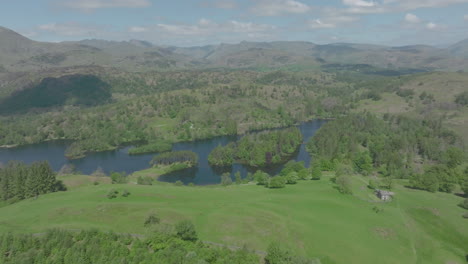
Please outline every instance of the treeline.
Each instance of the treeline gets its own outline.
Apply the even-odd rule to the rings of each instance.
[[[461,139],[453,132],[444,128],[441,120],[428,119],[418,120],[402,116],[386,115],[381,119],[369,113],[354,114],[329,122],[322,127],[307,144],[307,148],[314,158],[316,163],[324,170],[335,170],[340,163],[350,164],[355,172],[367,175],[376,171],[384,177],[410,179],[413,187],[434,191],[440,191],[449,192],[453,191],[456,185],[464,181],[461,165],[466,158]]]
[[[56,173],[53,171],[48,162],[35,162],[29,166],[21,162],[10,161],[2,168],[0,168],[0,197],[2,200],[12,202],[21,200],[52,192],[63,191],[67,189],[62,182],[56,179]]]
[[[193,166],[197,165],[198,161],[198,156],[195,152],[191,151],[173,151],[171,152],[163,153],[156,156],[152,159],[151,164],[154,165],[160,164],[165,165],[170,165],[176,163],[187,163],[191,166]]]
[[[263,166],[280,163],[296,151],[302,142],[302,135],[299,129],[295,127],[285,129],[254,134],[242,137],[238,142],[216,147],[208,156],[208,160],[211,165],[218,166],[230,166],[234,161],[252,166]]]
[[[130,149],[128,152],[130,155],[134,155],[150,153],[166,152],[171,150],[173,145],[169,142],[165,141],[157,141],[144,145],[135,147]]]
[[[259,263],[259,257],[250,251],[246,250],[232,251],[226,248],[210,247],[195,240],[185,239],[183,231],[180,235],[170,233],[154,232],[147,238],[141,239],[127,235],[112,233],[107,233],[95,230],[76,232],[60,230],[51,230],[40,236],[7,233],[0,235],[0,263],[63,263],[76,264],[115,263],[139,263],[144,264],[189,263]]]
[[[8,264],[19,263],[46,263],[57,264],[61,263],[74,264],[119,263],[162,264],[172,263],[177,264],[181,263],[188,264],[210,263],[217,264],[256,264],[260,263],[277,264],[313,264],[317,261],[296,255],[279,243],[273,243],[269,245],[265,257],[261,260],[260,256],[246,246],[240,249],[232,250],[227,247],[213,246],[199,241],[193,225],[190,221],[185,220],[178,223],[175,227],[167,226],[153,231],[145,238],[140,238],[127,234],[119,234],[112,232],[104,232],[96,230],[89,230],[76,232],[57,229],[49,230],[43,234],[38,235],[5,233],[0,235],[0,263]],[[160,219],[154,215],[150,215],[143,225],[147,227],[158,226]]]

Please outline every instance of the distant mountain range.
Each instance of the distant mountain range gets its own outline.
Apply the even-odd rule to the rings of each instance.
[[[236,44],[224,44],[185,48],[181,47],[160,47],[145,41],[133,40],[120,42],[93,39],[73,42],[50,43],[33,41],[9,29],[0,27],[0,72],[22,72],[74,66],[94,66],[111,67],[129,71],[224,68],[235,69],[262,68],[279,68],[294,65],[313,68],[329,64],[365,64],[386,69],[414,69],[456,71],[468,69],[468,39],[445,48],[439,48],[423,45],[396,47],[362,44],[339,43],[320,45],[308,42],[289,41],[273,42],[243,42]]]

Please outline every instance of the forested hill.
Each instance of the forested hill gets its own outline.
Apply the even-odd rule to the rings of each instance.
[[[468,66],[467,41],[462,41],[444,49],[421,45],[395,47],[361,44],[339,43],[320,45],[308,42],[243,42],[236,44],[222,44],[209,46],[185,48],[177,47],[159,47],[147,42],[135,40],[121,42],[100,40],[86,40],[75,42],[49,43],[35,42],[8,29],[0,27],[0,70],[14,72],[36,70],[42,70],[48,68],[97,65],[107,67],[114,67],[130,71],[135,71],[189,69],[205,69],[220,68],[239,69],[254,68],[277,69],[283,67],[290,67],[294,65],[309,68],[315,68],[328,64],[367,64],[375,67],[395,69],[404,68],[435,70],[466,70]]]

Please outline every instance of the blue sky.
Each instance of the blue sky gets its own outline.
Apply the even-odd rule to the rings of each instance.
[[[236,43],[242,41],[263,41],[292,40],[309,41],[320,44],[338,42],[368,43],[398,46],[414,44],[447,45],[468,38],[468,0],[278,0],[173,0],[169,1],[155,0],[0,0],[0,25],[14,30],[34,40],[54,42],[95,38],[119,41],[133,39],[146,40],[159,45],[194,46],[223,43]]]

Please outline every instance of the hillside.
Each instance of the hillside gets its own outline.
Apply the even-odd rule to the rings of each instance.
[[[466,41],[462,41],[446,49],[439,49],[434,47],[419,45],[400,47],[392,47],[363,44],[337,43],[322,45],[318,45],[308,42],[289,42],[285,41],[273,42],[243,42],[236,44],[223,44],[199,47],[182,48],[178,47],[159,47],[144,41],[135,40],[118,42],[92,39],[73,42],[49,43],[32,41],[6,28],[0,28],[0,72],[6,70],[16,72],[21,71],[40,70],[61,67],[97,65],[107,67],[114,67],[133,72],[140,71],[186,69],[209,69],[214,68],[243,69],[249,68],[258,69],[275,69],[296,65],[309,69],[316,69],[322,65],[331,64],[366,64],[376,67],[392,69],[407,68],[430,70],[446,70],[451,71],[464,70],[468,69],[468,53]]]
[[[344,263],[427,263],[462,263],[468,242],[466,235],[468,230],[461,215],[464,210],[455,205],[463,198],[443,193],[431,193],[408,189],[399,184],[393,189],[397,194],[394,203],[377,203],[366,201],[374,194],[366,187],[367,181],[359,176],[353,178],[355,196],[343,195],[333,188],[328,175],[320,181],[303,181],[283,189],[269,189],[251,184],[226,187],[219,186],[207,187],[180,187],[163,184],[151,186],[101,184],[97,186],[87,185],[69,191],[44,195],[35,200],[29,199],[0,209],[0,231],[40,233],[49,228],[60,228],[74,230],[97,228],[104,231],[110,230],[121,233],[146,234],[147,230],[143,225],[146,215],[155,211],[165,224],[172,224],[182,219],[192,219],[197,229],[201,240],[233,247],[245,247],[264,252],[271,241],[279,241],[297,254],[320,260],[322,264]],[[105,198],[110,189],[127,190],[131,193],[129,197]],[[382,208],[382,212],[376,213],[374,207]]]

